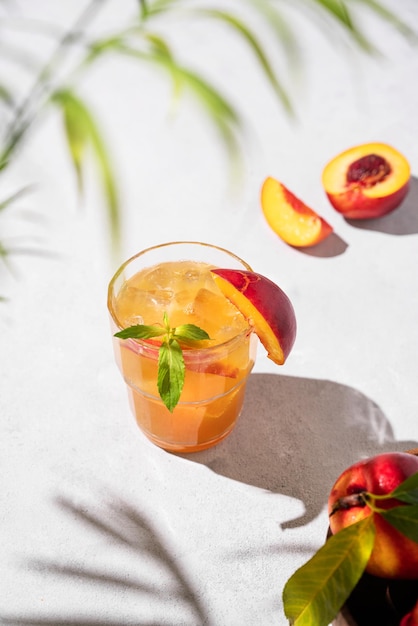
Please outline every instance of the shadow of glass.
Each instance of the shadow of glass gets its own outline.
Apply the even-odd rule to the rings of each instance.
[[[410,188],[407,196],[401,206],[385,216],[376,219],[360,220],[345,220],[352,226],[361,229],[376,231],[400,236],[418,233],[418,213],[417,209],[418,199],[418,178],[412,177],[410,183]]]
[[[300,378],[270,374],[252,374],[248,384],[243,412],[233,434],[217,446],[190,456],[180,455],[192,462],[203,463],[216,473],[241,482],[298,499],[304,504],[305,512],[300,518],[286,521],[284,527],[297,527],[310,522],[322,511],[333,483],[344,469],[361,458],[385,451],[403,451],[417,446],[415,442],[396,442],[391,426],[380,409],[372,400],[353,388],[327,380]]]
[[[104,537],[106,545],[127,548],[135,558],[135,577],[131,571],[121,574],[112,574],[106,569],[76,565],[45,559],[29,559],[25,564],[25,568],[32,570],[43,577],[62,577],[70,584],[91,585],[94,597],[98,597],[98,589],[110,595],[117,588],[123,591],[138,592],[138,617],[133,620],[119,615],[115,618],[106,615],[103,620],[103,612],[100,607],[95,615],[88,614],[88,610],[80,609],[71,616],[56,613],[45,615],[0,615],[0,623],[10,626],[129,626],[158,626],[168,622],[164,619],[151,619],[141,614],[141,607],[155,603],[154,615],[165,614],[167,602],[174,603],[178,608],[178,619],[173,615],[173,626],[191,626],[210,625],[210,620],[199,598],[177,560],[173,558],[163,539],[158,532],[139,511],[114,494],[105,493],[105,498],[100,500],[100,513],[93,512],[93,508],[78,504],[65,497],[58,497],[56,501],[61,510],[86,529]],[[169,580],[170,592],[161,580],[161,571],[165,581]]]

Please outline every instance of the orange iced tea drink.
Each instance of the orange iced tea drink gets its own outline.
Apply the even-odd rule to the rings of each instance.
[[[140,428],[151,441],[164,449],[181,452],[193,452],[215,445],[231,432],[242,409],[246,382],[254,363],[256,340],[248,323],[242,315],[221,293],[213,280],[210,269],[218,266],[248,268],[245,263],[227,251],[205,244],[178,242],[149,249],[132,258],[122,266],[110,283],[108,302],[113,332],[138,324],[161,325],[165,314],[172,328],[185,324],[194,324],[207,332],[210,338],[182,346],[185,369],[184,384],[179,401],[172,412],[168,410],[159,396],[157,385],[159,338],[144,340],[114,338],[114,349],[117,363],[126,383],[131,407]]]

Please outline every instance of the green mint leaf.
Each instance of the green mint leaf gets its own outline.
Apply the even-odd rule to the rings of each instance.
[[[161,345],[159,350],[158,371],[158,391],[163,402],[170,412],[173,411],[179,400],[184,383],[185,373],[185,367],[181,347],[175,339],[171,339],[170,341],[166,341]]]
[[[325,544],[307,563],[297,570],[287,582],[283,592],[283,603],[286,616],[293,626],[328,626],[336,616],[348,598],[364,571],[373,548],[375,535],[375,527],[372,515],[347,527],[331,537]]]
[[[168,315],[166,311],[163,314],[163,323],[167,333],[168,335],[170,332],[170,326],[168,318]]]
[[[115,337],[122,339],[148,339],[154,337],[165,336],[159,349],[157,385],[160,397],[171,413],[177,404],[183,388],[185,376],[185,367],[182,350],[179,341],[190,344],[196,341],[210,339],[208,333],[194,324],[184,324],[171,329],[167,313],[163,312],[163,325],[134,325],[115,333]]]
[[[417,543],[418,543],[418,505],[406,505],[404,506],[398,506],[388,510],[379,512],[380,515],[406,537]]]
[[[114,336],[122,339],[134,338],[135,339],[148,339],[150,338],[164,335],[166,333],[165,329],[160,326],[156,325],[134,325],[115,333]]]
[[[418,504],[418,472],[409,477],[404,481],[394,490],[389,494],[390,496],[407,503],[414,504]]]
[[[185,324],[177,326],[174,330],[174,337],[183,341],[198,341],[203,340],[210,339],[208,333],[199,327],[193,324]]]

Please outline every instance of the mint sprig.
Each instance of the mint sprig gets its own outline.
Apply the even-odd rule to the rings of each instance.
[[[376,527],[374,519],[376,514],[380,515],[406,537],[418,543],[418,473],[414,473],[389,494],[377,495],[365,491],[358,494],[358,506],[368,506],[373,514],[345,528],[329,538],[325,544],[301,567],[288,579],[283,591],[283,602],[285,614],[292,626],[328,626],[336,616],[349,597],[355,586],[365,570],[374,545]],[[395,498],[406,504],[387,509],[383,509],[378,506],[378,502]]]
[[[157,385],[159,394],[164,404],[171,413],[179,401],[184,384],[185,376],[185,367],[182,349],[180,343],[191,345],[197,341],[211,339],[206,331],[193,324],[185,324],[171,328],[169,322],[167,313],[164,313],[162,325],[133,325],[118,332],[113,336],[123,339],[148,339],[156,337],[163,337],[162,342],[159,348]]]

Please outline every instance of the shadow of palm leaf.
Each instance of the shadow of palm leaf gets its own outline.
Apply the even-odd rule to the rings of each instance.
[[[30,559],[24,565],[42,576],[62,577],[69,586],[81,581],[84,586],[91,585],[96,595],[100,587],[103,592],[110,593],[116,589],[136,593],[141,601],[137,602],[138,614],[134,619],[122,617],[113,618],[109,615],[105,615],[100,605],[94,615],[78,610],[70,616],[61,614],[47,615],[0,615],[0,623],[9,626],[160,626],[164,624],[186,626],[209,625],[210,621],[192,585],[156,529],[138,510],[116,496],[107,494],[105,512],[102,507],[99,513],[92,512],[64,496],[56,497],[56,503],[64,513],[103,538],[108,547],[126,548],[137,559],[136,578],[132,576],[132,572],[115,573],[105,568],[84,565],[85,557],[82,565],[40,558]],[[183,608],[178,619],[174,616],[171,620],[151,618],[141,613],[141,607],[144,607],[144,597],[149,608],[151,603],[155,603],[155,615],[159,615],[167,602],[175,602]],[[163,571],[164,580],[170,580],[169,590],[155,575],[156,571]]]

